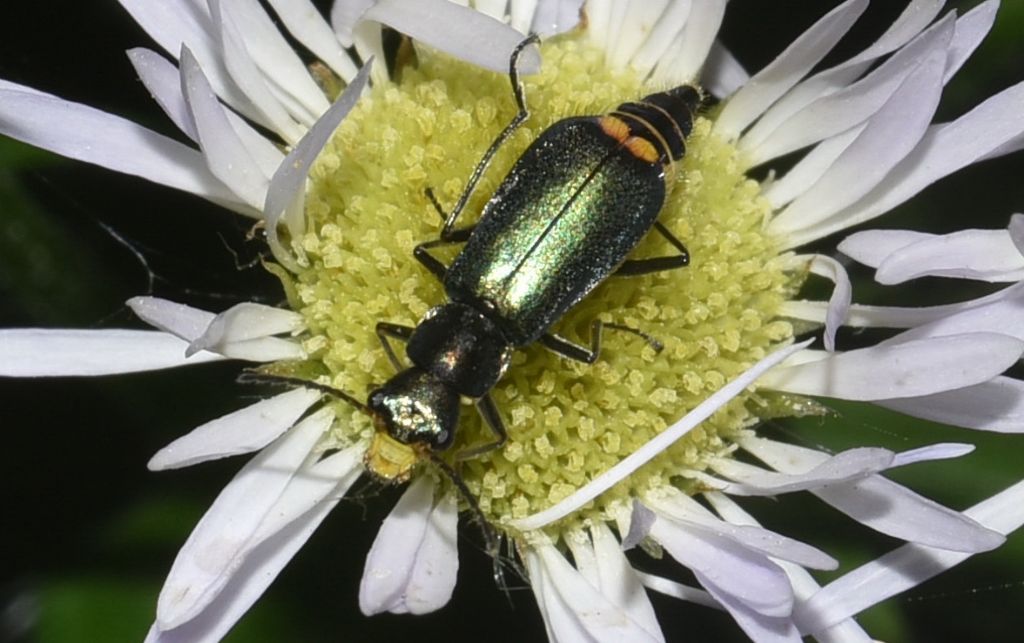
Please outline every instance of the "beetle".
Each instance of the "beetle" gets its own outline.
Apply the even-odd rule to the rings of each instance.
[[[441,465],[458,484],[458,478],[437,454],[452,447],[458,423],[461,397],[470,398],[496,439],[456,454],[460,461],[502,446],[508,434],[489,392],[507,370],[514,350],[536,342],[566,357],[592,364],[600,353],[602,328],[612,327],[648,337],[636,329],[593,321],[589,346],[579,345],[548,331],[554,323],[610,275],[635,275],[683,267],[690,261],[686,248],[657,219],[672,183],[674,164],[685,155],[686,141],[703,98],[698,89],[685,85],[622,104],[605,115],[564,118],[545,129],[520,157],[485,206],[476,225],[456,229],[456,223],[476,185],[495,152],[529,116],[516,65],[521,51],[538,40],[534,35],[521,42],[512,53],[509,73],[518,112],[482,157],[453,210],[447,215],[430,190],[426,192],[444,222],[439,238],[416,245],[413,256],[443,283],[448,301],[429,310],[415,328],[381,321],[375,329],[388,357],[399,372],[370,393],[362,409],[372,417],[376,430],[363,460],[368,472],[387,483],[407,481],[418,463],[428,458]],[[652,228],[676,248],[676,254],[644,259],[627,257]],[[429,252],[440,246],[465,243],[449,267]],[[409,368],[399,360],[389,340],[405,341]]]

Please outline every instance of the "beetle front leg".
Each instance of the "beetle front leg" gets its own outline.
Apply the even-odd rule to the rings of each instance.
[[[429,271],[436,276],[439,280],[443,281],[447,270],[447,266],[435,257],[429,253],[430,249],[466,242],[475,228],[475,226],[455,230],[449,239],[438,239],[418,244],[413,251],[414,257]]]
[[[507,431],[496,406],[489,394],[486,394],[476,401],[476,408],[485,423],[495,436],[494,441],[466,449],[456,454],[456,459],[460,461],[473,458],[503,446],[508,438]]]
[[[400,361],[394,351],[388,339],[389,337],[400,340],[404,342],[408,342],[414,330],[412,327],[384,322],[378,322],[376,326],[376,333],[384,349],[386,354],[396,370],[401,371],[405,368]]]
[[[589,364],[593,364],[598,358],[601,350],[602,332],[605,328],[610,329],[625,331],[643,338],[657,353],[663,349],[663,344],[656,338],[644,332],[626,325],[611,323],[605,323],[600,320],[594,320],[591,324],[591,344],[589,348],[572,342],[560,336],[550,333],[543,335],[539,340],[546,348],[567,358]]]

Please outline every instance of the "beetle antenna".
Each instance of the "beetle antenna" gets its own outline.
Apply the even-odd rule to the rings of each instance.
[[[432,462],[439,467],[455,486],[469,507],[471,512],[479,524],[484,537],[487,553],[492,557],[493,573],[496,584],[508,595],[508,587],[505,580],[501,557],[501,537],[497,531],[486,518],[481,509],[477,500],[470,491],[462,478],[455,469],[436,454],[431,452],[429,456]]]
[[[367,405],[349,394],[336,388],[301,378],[260,372],[249,370],[245,370],[238,376],[237,381],[244,383],[288,384],[306,388],[314,389],[342,400],[348,403],[363,413],[372,417],[372,413]]]

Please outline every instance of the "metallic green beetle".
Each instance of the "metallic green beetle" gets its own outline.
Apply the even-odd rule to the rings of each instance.
[[[442,463],[436,454],[450,447],[456,434],[461,397],[473,398],[480,413],[497,438],[491,443],[457,454],[462,460],[497,447],[506,441],[506,431],[489,393],[508,368],[513,350],[536,341],[565,356],[592,364],[600,350],[601,321],[593,322],[590,347],[577,345],[547,331],[574,305],[611,274],[640,274],[687,266],[688,251],[657,220],[670,186],[674,163],[681,158],[702,97],[697,88],[682,86],[621,105],[607,115],[566,118],[546,129],[522,155],[486,205],[476,226],[458,229],[454,227],[474,187],[496,150],[528,116],[515,62],[521,50],[536,40],[530,37],[517,47],[510,60],[510,75],[519,113],[485,153],[454,210],[447,216],[433,200],[445,223],[439,239],[416,246],[414,256],[443,282],[449,301],[430,310],[415,328],[387,323],[377,324],[377,332],[391,361],[401,372],[370,393],[365,409],[372,416],[377,430],[365,457],[366,468],[379,479],[396,482],[407,480],[416,464],[427,458]],[[627,256],[653,227],[678,250],[676,255],[629,261]],[[449,268],[428,252],[434,247],[462,242],[466,244]],[[413,366],[403,368],[387,338],[407,341],[406,353]]]

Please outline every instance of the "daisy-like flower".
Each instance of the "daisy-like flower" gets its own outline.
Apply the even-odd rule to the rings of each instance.
[[[447,604],[456,583],[459,509],[500,533],[520,560],[552,641],[666,640],[644,588],[727,611],[753,640],[868,640],[853,616],[978,552],[991,550],[1024,521],[1021,484],[960,513],[882,476],[888,469],[965,455],[970,445],[944,443],[898,452],[866,446],[828,454],[757,432],[764,420],[828,414],[827,399],[868,402],[906,414],[977,430],[1020,432],[1024,385],[1004,374],[1024,353],[1021,312],[1024,236],[1017,216],[1002,230],[967,230],[947,235],[891,230],[861,231],[841,241],[840,251],[873,269],[883,285],[939,276],[1012,284],[984,298],[925,308],[855,306],[844,265],[827,253],[800,250],[892,210],[944,175],[1024,146],[1024,84],[1012,87],[948,122],[932,123],[942,90],[990,29],[999,3],[990,0],[959,16],[937,0],[914,0],[873,44],[839,63],[821,64],[867,7],[867,0],[848,0],[824,15],[762,70],[749,76],[716,38],[727,5],[723,0],[451,3],[446,0],[337,2],[326,20],[303,0],[269,0],[276,22],[259,3],[244,0],[121,2],[164,51],[133,49],[128,54],[144,84],[189,143],[164,137],[122,119],[18,85],[0,83],[0,132],[54,151],[191,192],[261,223],[288,306],[241,304],[216,314],[147,295],[127,304],[156,330],[0,330],[0,374],[19,377],[123,373],[229,359],[260,363],[262,373],[310,382],[201,426],[154,455],[149,467],[161,470],[256,451],[203,517],[174,561],[147,641],[217,641],[240,619],[364,471],[369,446],[381,435],[359,398],[395,373],[373,327],[381,321],[412,327],[445,298],[442,285],[411,257],[416,244],[437,237],[440,223],[428,187],[445,209],[458,202],[483,152],[517,113],[506,71],[513,48],[530,32],[543,38],[518,61],[529,117],[497,151],[467,203],[470,224],[518,157],[544,129],[569,116],[599,114],[667,87],[696,84],[718,100],[696,115],[659,221],[688,246],[690,267],[604,282],[553,330],[586,345],[594,319],[642,330],[664,346],[628,333],[607,332],[598,362],[580,365],[535,345],[517,353],[492,395],[509,433],[507,443],[451,466],[456,456],[492,439],[471,408],[464,409],[453,447],[421,461],[367,556],[358,599],[363,613],[427,613]],[[762,527],[743,507],[746,496],[773,496],[807,490],[863,527],[908,543],[820,588],[808,570],[836,570],[838,561],[821,549]],[[700,587],[646,572],[633,547],[674,558]],[[848,349],[842,327],[890,330],[884,339]],[[835,285],[827,301],[802,298],[804,286],[823,279]],[[634,256],[669,254],[665,239],[649,234]],[[394,54],[383,46],[382,25],[407,36]],[[279,28],[320,62],[307,67]]]

